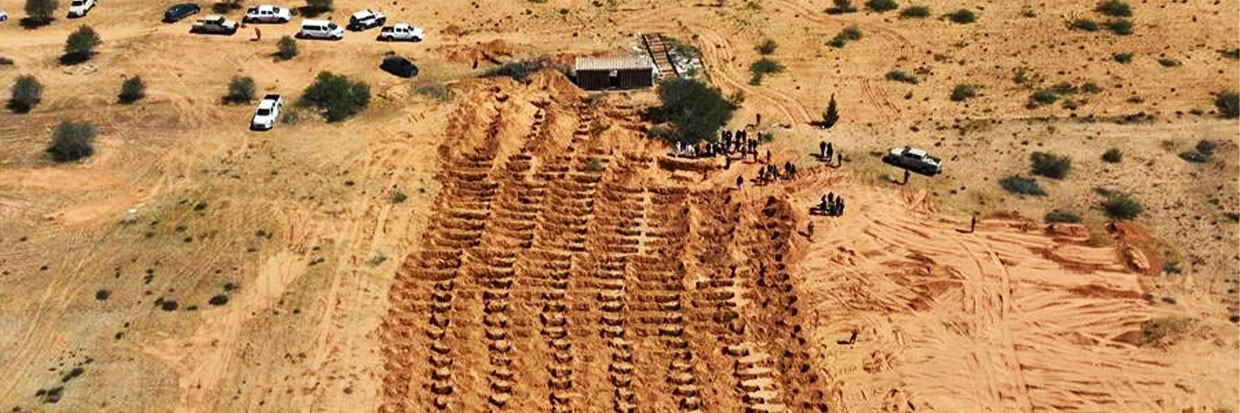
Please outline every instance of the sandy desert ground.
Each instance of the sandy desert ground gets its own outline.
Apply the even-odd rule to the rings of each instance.
[[[448,0],[384,4],[337,0],[333,20],[366,6],[428,28],[426,42],[390,45],[353,32],[340,42],[300,41],[301,55],[287,62],[273,59],[276,40],[296,25],[263,26],[263,38],[190,35],[187,22],[158,23],[166,2],[107,0],[87,16],[32,30],[20,28],[22,1],[0,0],[13,19],[0,26],[0,90],[6,99],[16,76],[31,73],[46,86],[43,102],[29,114],[0,113],[0,409],[15,411],[547,411],[1240,412],[1240,223],[1240,123],[1219,118],[1212,94],[1238,88],[1240,65],[1220,52],[1240,47],[1240,1],[1132,1],[1134,35],[1070,30],[1068,20],[1099,17],[1092,1],[927,2],[933,17],[899,20],[894,12],[829,15],[826,1]],[[531,57],[632,53],[640,33],[660,32],[700,49],[709,83],[745,98],[730,126],[769,131],[774,162],[794,161],[803,171],[797,179],[735,191],[736,176],[753,177],[761,164],[723,165],[668,161],[664,144],[647,138],[640,112],[656,100],[648,90],[591,97],[553,70],[525,82],[476,76],[498,62]],[[245,129],[253,108],[219,104],[230,76],[252,76],[261,91],[295,97],[323,69],[365,80],[375,94],[369,109],[342,124],[306,119],[259,134]],[[996,181],[1026,171],[1034,150],[1071,155],[1075,168],[1064,181],[1041,179],[1046,197],[1013,196]],[[96,155],[80,163],[55,164],[43,153],[55,123],[87,120],[100,128]],[[889,147],[910,142],[945,159],[945,174],[900,185],[878,156]],[[104,41],[92,61],[71,67],[58,64],[66,35],[87,23]],[[1097,187],[1129,193],[1146,207],[1139,219],[1114,224],[1100,211]],[[751,86],[748,70],[763,39],[774,39],[785,70]],[[416,81],[398,80],[375,67],[388,50],[409,56],[423,68]],[[1032,92],[1059,84],[1100,86],[1044,107],[1027,108]],[[827,190],[848,197],[848,213],[838,219],[806,214]],[[120,82],[133,74],[145,78],[149,96],[133,106],[116,103]],[[826,166],[809,155],[827,138],[847,155],[843,166]],[[1207,163],[1187,163],[1177,155],[1205,139],[1218,145]],[[1076,209],[1085,223],[1049,227],[1041,217],[1053,209]],[[812,126],[834,94],[842,121],[828,132]],[[836,49],[826,41],[849,25],[861,29],[863,38]],[[965,6],[977,12],[978,22],[961,25],[937,17]],[[439,101],[413,92],[423,85],[450,85],[455,96]],[[980,95],[963,103],[948,99],[957,84],[977,85]],[[916,85],[884,79],[891,69],[918,74]],[[1125,151],[1121,164],[1099,159],[1109,147]],[[1134,53],[1129,65],[1113,61],[1115,53]],[[975,232],[966,231],[973,214],[982,217]]]

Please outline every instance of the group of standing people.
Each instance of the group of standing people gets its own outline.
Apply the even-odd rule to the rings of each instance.
[[[830,141],[820,141],[819,149],[820,147],[819,159],[825,162],[829,165],[831,164],[833,157],[837,162],[837,166],[841,166],[843,159],[842,151],[837,152]]]
[[[823,214],[830,216],[842,216],[845,208],[845,202],[842,196],[835,196],[833,192],[829,192],[828,194],[823,196],[817,208],[817,212]]]

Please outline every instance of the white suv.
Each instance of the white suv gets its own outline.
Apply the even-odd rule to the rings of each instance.
[[[333,22],[326,20],[313,20],[307,19],[302,22],[300,31],[296,34],[298,38],[311,38],[341,40],[344,35],[344,29],[340,27]]]
[[[347,27],[351,30],[357,31],[361,31],[380,26],[386,23],[386,17],[383,13],[369,9],[366,9],[353,13],[350,17],[349,23]]]
[[[242,22],[249,23],[286,23],[291,21],[291,12],[288,8],[283,8],[271,5],[258,5],[260,6],[249,8],[246,12]]]
[[[403,23],[398,23],[393,26],[386,26],[381,29],[378,39],[382,41],[404,41],[421,42],[424,38],[424,32],[422,28]]]
[[[251,130],[269,130],[273,128],[281,112],[283,104],[282,96],[276,94],[270,94],[265,96],[259,103],[251,123]]]
[[[92,9],[96,6],[96,0],[72,0],[68,12],[68,17],[72,18],[79,17],[83,17]]]

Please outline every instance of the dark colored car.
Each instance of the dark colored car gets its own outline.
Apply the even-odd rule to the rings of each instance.
[[[410,78],[418,75],[419,71],[418,67],[416,65],[406,58],[393,55],[385,57],[380,67],[383,70],[400,77]]]
[[[199,5],[192,3],[181,3],[169,7],[165,12],[164,21],[167,22],[176,22],[195,14],[199,13],[201,10]]]

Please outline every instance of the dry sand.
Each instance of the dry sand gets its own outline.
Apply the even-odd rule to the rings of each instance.
[[[43,102],[30,114],[0,113],[0,396],[0,410],[34,411],[423,411],[441,403],[453,410],[480,411],[502,402],[508,410],[738,411],[783,406],[795,411],[946,411],[1233,412],[1240,409],[1240,342],[1237,338],[1238,223],[1237,123],[1214,114],[1212,93],[1237,88],[1240,67],[1218,51],[1238,47],[1240,2],[1133,2],[1134,36],[1071,31],[1064,22],[1078,18],[1103,19],[1089,2],[928,2],[936,16],[966,6],[979,12],[977,24],[896,18],[894,13],[826,15],[824,1],[433,1],[387,6],[338,0],[332,19],[366,6],[426,27],[431,35],[421,44],[384,44],[352,32],[341,42],[299,42],[302,54],[288,63],[274,61],[275,41],[296,25],[264,26],[260,43],[245,29],[231,37],[189,35],[187,23],[157,24],[164,3],[118,0],[103,3],[86,18],[25,31],[12,20],[0,26],[0,55],[16,62],[0,69],[3,96],[18,75],[33,74],[47,87]],[[531,83],[468,79],[494,62],[530,56],[626,52],[636,45],[636,33],[659,31],[701,48],[711,83],[746,99],[730,126],[750,125],[761,112],[776,161],[796,161],[805,173],[795,181],[731,191],[737,172],[751,178],[759,165],[744,164],[709,175],[660,167],[665,146],[644,138],[638,111],[654,99],[646,92],[615,94],[593,105],[556,73],[541,74]],[[262,92],[294,97],[323,69],[370,82],[376,97],[365,114],[338,125],[309,119],[264,134],[244,131],[252,107],[218,104],[230,75],[253,76]],[[1041,180],[1049,197],[1020,197],[999,190],[997,179],[1024,172],[1033,150],[1071,154],[1075,169],[1066,181]],[[61,120],[91,121],[100,128],[96,155],[78,164],[55,165],[42,155],[52,127]],[[897,186],[875,154],[909,142],[946,157],[946,174]],[[387,50],[411,56],[424,70],[413,86],[452,82],[457,96],[443,103],[412,93],[411,85],[375,69]],[[80,24],[91,24],[104,39],[98,55],[85,65],[64,68],[56,63],[66,36]],[[1131,193],[1147,207],[1141,218],[1112,228],[1098,208],[1097,186]],[[1030,93],[1059,83],[1100,85],[1101,92],[1069,95],[1075,104],[1026,109]],[[768,36],[787,71],[750,86],[748,68]],[[848,197],[848,213],[839,220],[805,215],[826,189]],[[132,107],[114,102],[123,77],[146,79],[149,97]],[[843,168],[821,167],[807,154],[828,138],[848,155]],[[1047,229],[1041,215],[1058,207],[1079,210],[1086,225]],[[1204,138],[1220,145],[1210,162],[1192,165],[1176,156]],[[827,133],[810,126],[834,94],[843,120]],[[826,39],[855,24],[865,35],[841,49],[825,46]],[[979,84],[982,95],[962,104],[948,99],[954,85]],[[916,86],[883,79],[893,68],[918,74]],[[1122,164],[1104,164],[1098,156],[1112,146],[1125,150]],[[20,19],[21,1],[0,0],[0,8]],[[1135,250],[1153,264],[1142,272],[1127,259]],[[962,232],[974,212],[983,217],[976,232]],[[1136,54],[1131,65],[1110,61],[1121,51]],[[128,209],[138,208],[135,223],[123,223]],[[1183,273],[1167,274],[1162,264],[1178,264]],[[1160,56],[1182,64],[1163,68]]]

